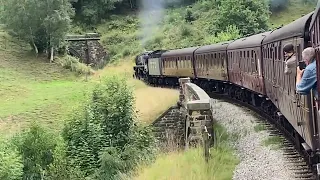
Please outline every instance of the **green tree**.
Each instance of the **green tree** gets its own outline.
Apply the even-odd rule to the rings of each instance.
[[[72,0],[73,7],[75,8],[76,12],[76,18],[82,22],[86,23],[87,24],[96,24],[100,22],[105,17],[110,14],[110,11],[114,10],[117,3],[119,4],[124,0]]]
[[[268,2],[263,0],[254,0],[250,1],[244,0],[224,0],[219,2],[222,4],[217,8],[217,16],[214,22],[215,28],[219,31],[217,32],[225,31],[229,25],[235,25],[239,29],[241,34],[246,35],[259,32],[260,31],[269,29],[267,24],[269,17],[270,13],[268,7]]]
[[[3,10],[2,14],[4,22],[9,30],[11,30],[11,34],[29,43],[32,47],[36,53],[42,53],[46,51],[53,53],[53,48],[57,48],[64,39],[65,35],[69,28],[71,22],[71,18],[74,12],[70,3],[68,0],[12,0],[8,1],[3,1]]]

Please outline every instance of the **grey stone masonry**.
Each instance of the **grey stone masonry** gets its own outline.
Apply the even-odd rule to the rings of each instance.
[[[182,115],[184,114],[179,107],[171,107],[165,112],[155,121],[154,121],[152,125],[155,133],[155,135],[159,142],[159,145],[164,149],[168,148],[168,146],[172,145],[177,147],[175,148],[180,148],[184,146],[184,142],[185,134],[184,136],[185,124],[185,117]],[[172,148],[174,147],[169,147]]]
[[[84,35],[67,35],[65,40],[69,42],[68,51],[68,53],[73,56],[78,57],[82,63],[89,64],[93,67],[101,67],[105,65],[106,63],[107,57],[108,57],[106,52],[102,45],[99,43],[100,38],[99,34],[95,33],[88,33]]]

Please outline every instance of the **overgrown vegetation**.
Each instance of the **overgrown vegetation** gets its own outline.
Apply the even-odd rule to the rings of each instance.
[[[232,179],[233,173],[235,166],[239,163],[239,159],[233,154],[233,150],[229,145],[232,140],[232,136],[228,135],[225,129],[219,124],[215,124],[214,127],[216,139],[215,140],[215,145],[210,151],[211,157],[208,163],[205,162],[202,148],[190,149],[185,152],[179,152],[175,151],[168,154],[160,154],[157,159],[155,163],[150,166],[146,167],[142,166],[138,169],[138,175],[133,179],[140,180],[146,180],[151,179],[155,180],[166,179],[172,179],[179,180],[190,179],[205,180],[210,179],[217,180],[228,179]]]
[[[0,177],[6,178],[25,179],[48,179],[52,180],[83,179],[87,177],[95,179],[113,179],[120,174],[127,174],[141,161],[145,162],[154,156],[155,149],[155,140],[151,131],[148,127],[143,126],[138,123],[134,113],[134,98],[131,90],[124,79],[116,76],[104,79],[102,83],[97,84],[94,89],[90,100],[82,111],[77,111],[67,123],[64,129],[62,137],[53,132],[34,123],[24,132],[14,137],[9,144],[1,144],[1,149],[10,151],[4,151],[4,154],[0,154],[1,163],[0,164]],[[6,171],[10,167],[10,171]]]
[[[106,170],[99,172],[110,176],[119,171],[125,172],[131,169],[138,159],[135,157],[141,157],[145,154],[151,154],[153,142],[150,132],[146,127],[141,129],[139,126],[134,126],[135,121],[134,112],[134,103],[133,94],[126,83],[125,79],[119,79],[116,77],[112,77],[107,79],[103,80],[102,84],[97,85],[93,92],[91,100],[84,110],[84,113],[81,112],[70,121],[64,130],[64,136],[68,143],[68,151],[75,164],[80,166],[83,171],[90,175],[101,165],[109,162],[99,161],[100,156],[107,161],[111,161],[111,157],[115,154],[119,155],[118,159],[113,159],[114,163],[119,163],[120,159],[122,162],[122,167],[118,167],[115,171],[109,172],[105,172]]]
[[[67,69],[69,69],[73,72],[75,72],[79,74],[86,75],[90,75],[94,74],[94,73],[93,69],[89,66],[86,65],[82,63],[81,64],[78,58],[67,55],[66,56],[54,58],[56,59],[54,61],[58,64]]]

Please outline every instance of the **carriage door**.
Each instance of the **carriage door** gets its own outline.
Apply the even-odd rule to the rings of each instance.
[[[307,144],[313,146],[312,140],[313,136],[313,112],[312,114],[313,101],[310,94],[308,95],[300,95],[294,92],[289,92],[291,93],[295,93],[296,97],[297,120],[297,124],[300,130],[300,133],[305,140]],[[302,52],[304,48],[304,40],[301,38],[297,38],[296,41],[296,52],[297,62],[302,60]],[[292,83],[296,86],[295,79],[292,80],[290,79]],[[295,91],[295,86],[290,90]],[[296,75],[296,71],[295,69],[295,73]]]

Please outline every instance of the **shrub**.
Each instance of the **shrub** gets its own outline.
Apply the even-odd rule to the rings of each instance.
[[[80,63],[78,58],[67,55],[62,57],[57,57],[55,60],[56,63],[67,69],[69,69],[73,72],[77,72],[75,73],[86,75],[86,74],[89,75],[93,74],[94,72],[90,67],[82,63]]]
[[[22,157],[24,167],[23,168],[23,179],[41,179],[44,175],[45,172],[53,161],[53,152],[55,148],[56,144],[56,137],[52,134],[47,132],[37,124],[32,124],[30,129],[17,136],[13,139],[13,143],[17,146],[20,153]]]
[[[16,136],[12,140],[12,146],[6,146],[10,152],[5,159],[2,159],[1,153],[8,153],[1,148],[7,144],[1,144],[0,146],[0,178],[5,180],[6,176],[10,179],[31,179],[61,180],[83,180],[84,176],[75,165],[75,167],[71,166],[70,161],[66,155],[66,146],[63,140],[63,138],[52,133],[35,123],[33,123],[28,130]],[[3,168],[6,173],[1,172]],[[5,163],[2,167],[1,163]]]
[[[81,180],[85,179],[85,177],[78,167],[74,167],[69,164],[71,160],[67,158],[66,151],[67,149],[62,137],[59,137],[57,142],[56,147],[53,153],[53,159],[54,159],[53,163],[49,166],[48,170],[45,175],[46,176],[45,180]]]
[[[0,140],[0,179],[3,180],[19,180],[22,178],[23,172],[23,168],[22,159],[17,149],[8,142],[2,140],[1,142]]]
[[[153,142],[153,138],[149,130],[139,126],[134,127],[134,99],[132,91],[128,86],[124,78],[114,76],[103,79],[101,83],[94,88],[91,99],[86,106],[83,113],[76,113],[72,119],[68,121],[63,131],[64,137],[67,143],[69,157],[73,159],[75,164],[79,165],[81,169],[89,176],[94,176],[95,178],[108,176],[113,177],[119,171],[129,170],[133,168],[134,164],[147,155],[144,150],[151,152]]]

